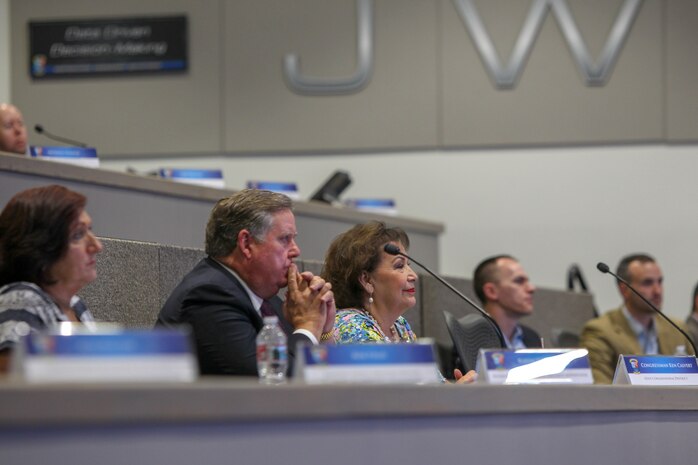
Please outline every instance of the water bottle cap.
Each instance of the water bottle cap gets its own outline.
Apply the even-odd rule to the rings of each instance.
[[[263,319],[264,324],[274,324],[278,323],[278,317],[276,316],[265,316]]]

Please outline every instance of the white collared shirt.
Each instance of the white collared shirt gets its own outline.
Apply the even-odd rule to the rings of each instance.
[[[633,317],[624,304],[621,308],[622,313],[626,318],[637,339],[640,346],[646,355],[654,355],[659,353],[655,319],[652,316],[650,327],[646,328]]]
[[[507,348],[514,350],[525,349],[527,348],[524,342],[523,337],[523,330],[520,325],[516,325],[513,336],[511,342],[505,334],[504,337]]]

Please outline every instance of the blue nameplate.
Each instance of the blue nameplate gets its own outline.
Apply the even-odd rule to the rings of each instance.
[[[396,202],[392,199],[378,199],[364,198],[362,199],[348,199],[345,201],[345,205],[358,210],[389,215],[397,215]]]
[[[698,385],[698,365],[694,356],[634,355],[620,355],[614,376],[613,384],[647,385]]]
[[[189,335],[187,331],[162,329],[152,330],[105,330],[98,324],[91,329],[68,324],[63,324],[43,332],[34,332],[23,338],[13,354],[12,372],[30,382],[76,382],[80,381],[99,382],[124,381],[193,381],[198,375],[197,361],[193,353]]]
[[[69,147],[54,146],[30,146],[29,158],[34,158],[71,164],[86,167],[95,168],[99,167],[99,161],[95,148]]]
[[[302,357],[296,357],[300,365],[296,367],[299,378],[310,384],[355,382],[372,383],[440,383],[442,379],[437,369],[433,345],[431,339],[421,339],[415,343],[392,344],[384,343],[307,345],[302,347]]]
[[[182,168],[163,168],[158,171],[160,177],[178,182],[215,188],[225,188],[222,169],[204,169]]]
[[[499,350],[481,349],[477,362],[478,380],[493,384],[593,384],[593,380],[587,349],[541,349]]]
[[[299,197],[297,185],[296,183],[288,182],[278,182],[256,181],[247,181],[247,188],[253,189],[266,190],[283,194],[296,201]]]

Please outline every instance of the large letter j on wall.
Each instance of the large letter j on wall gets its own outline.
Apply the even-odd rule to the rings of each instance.
[[[296,54],[287,54],[284,58],[284,74],[288,87],[296,93],[310,95],[337,95],[354,93],[359,91],[367,85],[370,80],[373,70],[373,0],[356,0],[357,10],[357,67],[354,73],[350,76],[334,78],[327,78],[302,75],[300,69],[300,57]]]

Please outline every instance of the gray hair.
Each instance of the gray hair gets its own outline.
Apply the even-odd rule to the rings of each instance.
[[[292,210],[292,202],[290,198],[282,194],[269,191],[253,189],[245,189],[218,201],[212,210],[206,228],[205,251],[211,257],[225,257],[234,251],[237,245],[237,238],[240,231],[246,228],[257,241],[262,241],[272,224],[273,215],[284,210]]]

